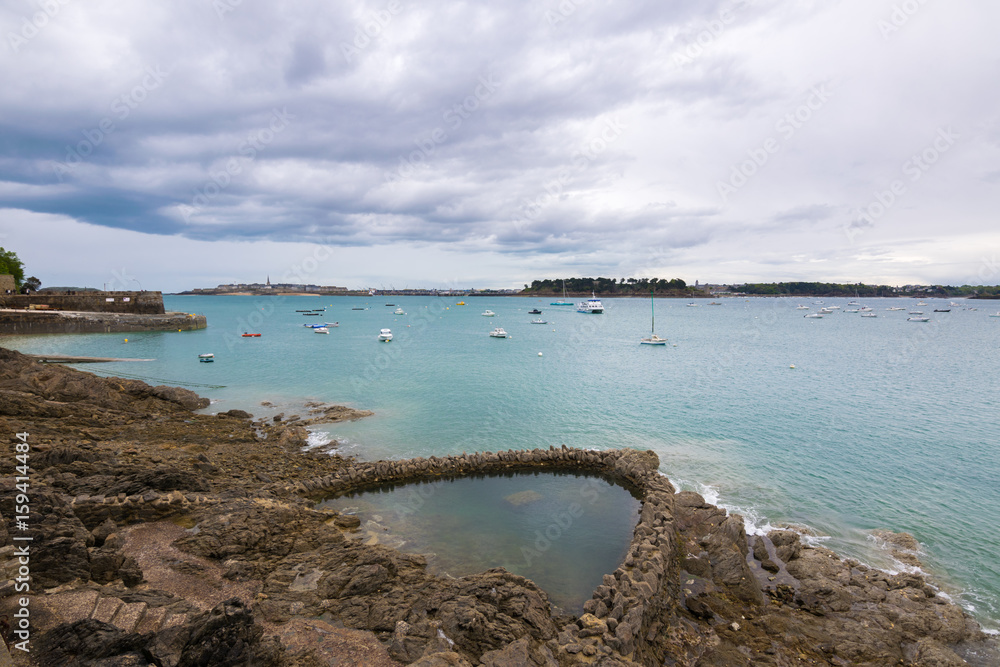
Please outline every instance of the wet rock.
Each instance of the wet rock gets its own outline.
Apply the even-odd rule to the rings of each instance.
[[[99,660],[117,657],[123,657],[134,660],[137,656],[141,656],[145,642],[142,636],[123,632],[113,625],[92,619],[85,619],[71,624],[60,625],[44,633],[38,640],[37,659],[42,665],[60,665],[64,667],[82,667],[92,665]],[[144,661],[131,663],[146,666],[148,662]],[[102,664],[116,664],[110,662]]]
[[[410,663],[410,667],[473,667],[471,663],[458,653],[452,651],[450,652],[435,653],[431,655],[423,657],[414,662]]]
[[[32,537],[30,566],[33,588],[53,587],[79,578],[85,581],[90,578],[90,562],[88,547],[94,545],[94,537],[73,512],[68,503],[56,493],[40,487],[32,487],[28,523]],[[17,492],[13,478],[0,480],[0,513],[5,517],[13,517],[19,513],[14,511]]]
[[[786,530],[776,530],[768,533],[767,537],[771,540],[775,548],[777,557],[786,564],[798,557],[802,549],[802,545],[800,535],[794,531]]]
[[[333,519],[335,526],[346,529],[355,529],[360,527],[361,522],[359,517],[355,515],[339,515]]]
[[[94,538],[94,543],[96,547],[100,547],[104,545],[105,539],[118,530],[118,525],[111,519],[109,518],[91,531]]]

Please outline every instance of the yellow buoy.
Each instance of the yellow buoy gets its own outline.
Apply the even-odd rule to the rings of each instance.
[[[127,343],[128,341],[127,337],[125,340],[124,338],[124,342]]]

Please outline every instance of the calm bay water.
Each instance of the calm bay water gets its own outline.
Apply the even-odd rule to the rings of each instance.
[[[911,532],[922,543],[924,566],[945,589],[992,630],[1000,626],[1000,529],[1000,460],[996,432],[1000,364],[996,352],[1000,328],[996,302],[963,301],[948,313],[932,313],[948,301],[930,300],[920,309],[933,319],[927,323],[907,322],[907,311],[888,312],[887,306],[917,307],[913,299],[869,299],[877,319],[839,311],[820,319],[805,319],[797,304],[818,308],[813,299],[724,299],[721,306],[689,307],[681,300],[656,300],[657,333],[670,339],[665,348],[638,345],[650,328],[649,299],[607,299],[604,315],[580,315],[575,308],[548,306],[553,299],[466,298],[467,306],[434,297],[166,297],[167,309],[207,314],[210,328],[201,331],[4,338],[2,344],[22,351],[150,358],[155,361],[84,366],[104,375],[125,374],[156,383],[185,383],[212,400],[211,412],[240,407],[261,416],[278,411],[303,414],[305,400],[319,400],[375,410],[375,417],[327,428],[315,437],[335,437],[344,453],[371,460],[565,444],[593,448],[633,447],[653,449],[660,455],[662,471],[679,487],[701,491],[712,501],[744,515],[752,531],[790,523],[812,532],[812,540],[878,567],[899,568],[868,534],[875,529]],[[341,323],[327,335],[314,334],[301,324],[321,320]],[[380,328],[391,327],[396,338],[386,345],[375,340]],[[321,318],[305,317],[294,310],[327,307]],[[499,324],[513,336],[496,340],[486,334]],[[214,352],[214,364],[197,363],[198,353]],[[530,324],[536,306],[549,325]],[[408,314],[395,316],[387,301],[401,306]],[[262,333],[261,338],[240,338],[245,329]],[[848,299],[824,299],[845,309]]]
[[[639,502],[628,490],[599,478],[570,473],[528,472],[520,473],[456,478],[385,487],[324,501],[320,506],[357,515],[362,521],[362,530],[357,533],[359,539],[373,539],[411,553],[426,554],[432,571],[459,577],[500,566],[534,581],[548,593],[550,600],[568,612],[579,614],[604,575],[614,571],[625,557],[638,519]]]

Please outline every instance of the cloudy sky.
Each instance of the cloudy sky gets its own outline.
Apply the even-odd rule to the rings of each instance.
[[[1000,283],[1000,226],[996,225],[1000,166],[1000,52],[995,35],[1000,3],[965,0],[655,0],[355,1],[176,0],[172,2],[80,0],[1,0],[3,55],[0,59],[0,245],[16,252],[43,284],[178,290],[233,281],[286,280],[361,287],[470,286],[516,287],[535,278],[584,275],[680,277],[691,282],[811,280],[890,283]]]

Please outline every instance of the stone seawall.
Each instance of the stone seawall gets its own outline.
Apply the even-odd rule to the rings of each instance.
[[[44,292],[27,295],[17,294],[9,295],[0,293],[0,307],[14,309],[40,308],[49,310],[144,314],[164,314],[165,310],[161,291],[148,291]]]
[[[19,335],[65,333],[96,333],[191,330],[207,328],[206,316],[184,313],[145,314],[22,310],[2,310],[0,314],[0,335]]]
[[[549,648],[560,663],[574,661],[576,656],[597,658],[616,655],[639,664],[657,665],[657,648],[651,640],[661,635],[664,609],[676,598],[676,583],[679,573],[674,517],[675,490],[669,480],[658,472],[659,460],[655,452],[630,450],[595,451],[563,448],[474,453],[457,456],[420,458],[398,461],[356,462],[343,472],[273,489],[278,493],[310,496],[337,495],[378,484],[403,483],[439,477],[544,469],[588,472],[604,476],[637,490],[641,498],[642,508],[626,558],[613,574],[606,575],[584,607],[585,614],[563,626]]]

